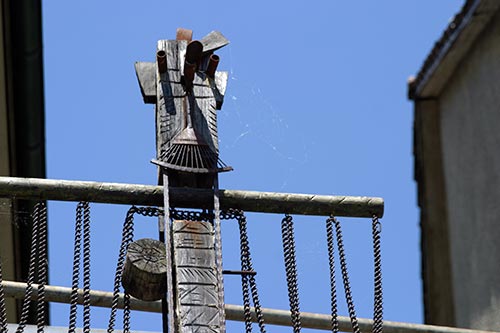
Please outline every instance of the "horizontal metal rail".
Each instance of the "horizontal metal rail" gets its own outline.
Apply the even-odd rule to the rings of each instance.
[[[0,177],[0,197],[8,197],[22,199],[54,200],[65,201],[83,201],[104,203],[158,206],[163,206],[163,187],[150,185],[59,180],[28,178]],[[336,196],[247,191],[219,189],[220,204],[222,209],[232,208],[255,212],[327,216],[331,215],[349,217],[371,217],[375,215],[382,218],[384,210],[384,202],[382,198],[374,197]],[[213,208],[213,191],[209,189],[175,188],[169,188],[170,194],[171,206],[182,208]]]
[[[491,331],[485,331],[448,327],[386,321],[384,321],[384,333],[491,333]],[[302,327],[323,330],[331,330],[331,315],[301,312],[301,319]],[[266,323],[270,325],[291,326],[290,311],[263,308],[263,313]],[[49,302],[69,303],[71,298],[71,288],[54,286],[45,286],[45,300]],[[26,283],[3,281],[5,296],[19,299],[23,299]],[[108,292],[91,290],[91,305],[102,307],[110,307],[112,302],[112,293]],[[155,312],[161,313],[161,302],[146,302],[131,298],[131,309],[140,311]],[[242,306],[226,304],[225,307],[226,319],[236,321],[244,321],[244,311]],[[340,330],[347,332],[352,331],[350,320],[348,317],[338,316]],[[366,332],[370,332],[374,321],[367,319],[357,318],[361,331]],[[34,291],[31,298],[36,300],[38,292],[38,285],[34,284]],[[83,290],[79,289],[79,294],[78,303],[83,305]],[[119,300],[118,307],[123,309],[123,294],[121,294]],[[252,321],[257,322],[254,310],[252,307]]]
[[[51,333],[68,333],[68,327],[64,327],[50,326],[46,325],[44,328],[44,332]],[[36,325],[26,325],[22,333],[38,333],[38,329]],[[8,324],[7,326],[8,332],[16,332],[18,325],[16,324]],[[91,331],[93,333],[108,333],[107,329],[98,329],[92,328]],[[150,331],[138,331],[134,330],[133,333],[155,333]],[[80,328],[76,328],[76,333],[83,333],[83,330]],[[123,330],[116,329],[112,332],[117,333],[122,333]]]

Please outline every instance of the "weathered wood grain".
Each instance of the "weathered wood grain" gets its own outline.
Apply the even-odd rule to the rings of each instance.
[[[156,136],[157,158],[159,158],[168,147],[171,141],[186,125],[186,119],[184,115],[184,99],[185,94],[184,89],[180,83],[180,62],[179,48],[185,48],[187,41],[161,40],[158,43],[158,47],[157,51],[163,50],[166,54],[167,64],[167,70],[164,74],[157,73],[156,85],[157,89],[156,93],[157,97],[156,112]]]
[[[175,323],[174,298],[175,296],[173,290],[174,280],[172,268],[173,266],[173,250],[171,237],[172,233],[170,218],[169,182],[169,177],[167,173],[161,171],[161,182],[163,186],[163,200],[164,214],[158,216],[158,228],[160,241],[164,243],[165,249],[165,262],[168,269],[167,270],[165,275],[167,286],[167,291],[164,297],[161,301],[162,305],[162,321],[163,331],[170,332],[174,332]]]
[[[166,156],[176,156],[168,150],[175,144],[175,139],[179,137],[188,126],[192,126],[197,138],[204,144],[208,145],[213,154],[217,155],[219,150],[218,143],[217,115],[216,110],[221,107],[227,79],[227,74],[221,74],[217,72],[213,79],[208,78],[206,74],[200,71],[195,72],[192,89],[187,91],[182,82],[182,77],[187,41],[167,40],[160,40],[157,51],[164,51],[166,55],[167,71],[163,73],[156,72],[156,141],[157,153],[156,159],[163,162]],[[198,176],[187,177],[183,174],[172,174],[172,184],[179,186],[192,186],[196,184],[200,185],[206,183],[197,181]],[[216,32],[209,36],[210,47],[225,44],[225,38]],[[171,165],[177,165],[176,161],[169,161]]]
[[[222,108],[223,103],[227,85],[228,76],[228,72],[220,71],[219,71],[215,73],[215,75],[214,80],[210,81],[211,86],[216,102],[216,109],[219,110]]]
[[[166,273],[168,269],[166,265],[165,256],[166,252],[165,245],[161,242],[151,239],[141,239],[131,243],[128,247],[122,277],[122,284],[126,292],[140,300],[149,301],[159,300],[163,297],[167,289]]]
[[[208,79],[204,80],[201,79],[199,75],[196,76],[198,77],[194,80],[197,81],[193,86],[193,88],[192,95],[196,98],[200,98],[213,97],[213,92],[209,84],[209,80]]]
[[[199,283],[201,284],[208,280],[216,279],[215,271],[211,268],[205,268],[189,266],[187,267],[178,267],[176,271],[181,280],[190,281],[194,283]]]
[[[188,326],[189,327],[185,327],[183,333],[218,333],[218,328],[208,327],[204,327],[196,326],[192,327]]]
[[[178,232],[174,234],[174,240],[176,243],[178,248],[182,248],[184,247],[188,248],[203,249],[213,249],[213,245],[211,241],[211,238],[207,237],[193,237],[190,233]]]
[[[192,305],[209,306],[217,306],[217,289],[214,285],[210,284],[214,280],[209,280],[205,278],[202,282],[195,282],[190,279],[185,281],[178,286],[179,292],[178,294],[181,305],[188,306]],[[203,280],[200,276],[197,280]],[[185,312],[189,312],[187,307]],[[192,270],[195,272],[197,270]]]
[[[177,254],[174,259],[175,263],[177,267],[194,267],[212,269],[215,261],[213,251],[207,251],[199,249],[181,248],[176,248]]]
[[[152,62],[135,62],[135,68],[136,74],[140,87],[144,102],[148,104],[152,104],[156,103],[156,97],[157,99],[156,90],[156,64]]]
[[[218,153],[218,140],[217,121],[216,108],[215,110],[216,103],[214,98],[210,86],[199,87],[199,88],[205,90],[205,94],[209,94],[213,96],[207,98],[196,98],[192,95],[188,96],[188,102],[191,113],[193,127],[196,129],[197,133],[205,142],[210,147],[213,152]]]
[[[45,179],[9,177],[0,177],[0,197],[7,197],[19,199],[55,200],[64,201],[83,201],[132,205],[163,206],[163,186],[115,183]],[[236,208],[246,211],[283,214],[284,213],[306,215],[326,216],[330,215],[350,217],[370,217],[374,215],[382,218],[384,211],[384,199],[379,197],[322,195],[248,191],[219,189],[221,209]],[[170,203],[172,207],[213,209],[213,190],[207,189],[180,188],[170,187]]]
[[[218,281],[214,247],[214,232],[211,223],[191,221],[174,221],[172,225],[173,236],[175,289],[177,296],[176,316],[178,325],[177,332],[198,332],[207,330],[213,332],[221,333],[221,319],[219,306]]]
[[[212,31],[200,40],[203,46],[203,52],[206,53],[210,53],[229,44],[229,40],[226,39],[220,32],[216,31]]]

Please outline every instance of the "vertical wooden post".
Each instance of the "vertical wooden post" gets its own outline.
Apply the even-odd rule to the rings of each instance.
[[[221,332],[223,321],[220,314],[219,301],[219,294],[218,269],[215,257],[214,244],[214,230],[211,222],[193,221],[181,221],[173,221],[174,267],[176,302],[176,314],[178,319],[177,332]]]
[[[167,277],[168,291],[163,301],[164,331],[170,333],[197,333],[210,332],[225,333],[224,305],[218,188],[218,172],[233,170],[219,159],[218,152],[217,111],[222,105],[227,79],[227,73],[216,72],[215,67],[211,68],[207,74],[209,59],[215,50],[230,43],[218,32],[212,32],[200,41],[194,41],[183,36],[190,31],[184,30],[178,40],[158,40],[157,63],[136,63],[135,67],[145,103],[156,103],[156,133],[157,155],[153,162],[159,166],[164,188],[164,200],[165,214],[159,221],[160,238],[166,246],[168,272]],[[169,210],[170,206],[168,189],[169,182],[172,186],[207,188],[214,189],[214,223],[198,221],[178,221],[170,222]]]
[[[175,332],[174,327],[174,298],[173,277],[171,268],[172,266],[171,226],[170,225],[170,208],[168,186],[168,175],[163,172],[162,179],[163,177],[164,195],[164,216],[159,216],[159,239],[165,244],[166,252],[166,261],[167,271],[166,275],[167,287],[167,292],[165,296],[162,300],[162,311],[163,329],[165,333],[170,332]]]

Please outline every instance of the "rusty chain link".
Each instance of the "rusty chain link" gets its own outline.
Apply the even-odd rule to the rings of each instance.
[[[47,305],[45,301],[45,286],[48,282],[48,243],[47,208],[45,202],[39,204],[37,217],[39,225],[38,250],[38,282],[37,313],[37,333],[43,333],[46,319]]]
[[[3,285],[2,264],[2,259],[0,255],[0,332],[7,332],[7,317],[6,312],[5,295]]]
[[[350,287],[342,235],[340,224],[336,218],[332,216],[327,221],[327,234],[329,253],[332,302],[332,332],[338,332],[337,306],[335,285],[334,247],[333,225],[335,226],[342,276],[349,314],[354,332],[360,333]],[[291,314],[294,333],[299,333],[301,329],[300,309],[298,295],[297,270],[296,264],[294,235],[292,218],[288,213],[282,221],[282,231],[284,255]],[[127,245],[133,240],[133,218],[134,214],[153,217],[163,215],[163,210],[159,208],[134,206],[128,211],[123,229],[122,240],[115,278],[113,298],[108,333],[113,332],[115,323],[121,277],[121,269],[124,263]],[[373,333],[382,333],[382,295],[380,249],[380,222],[374,215],[373,220],[374,254],[375,260],[375,297],[374,324]],[[250,294],[251,292],[259,325],[260,332],[265,333],[265,327],[254,276],[243,274],[242,279],[242,286],[244,305],[245,325],[247,333],[251,332]],[[246,229],[246,218],[241,210],[229,209],[220,212],[220,218],[225,220],[234,219],[238,221],[240,229],[240,243],[242,271],[253,271]],[[213,221],[214,214],[206,211],[187,211],[170,208],[171,219],[194,221]],[[128,332],[130,328],[130,317],[129,298],[126,294],[124,310],[124,331]]]
[[[125,260],[127,248],[133,239],[134,229],[134,215],[137,214],[149,217],[158,217],[164,213],[161,209],[154,207],[142,207],[132,206],[127,212],[122,231],[122,237],[116,269],[115,274],[113,292],[113,296],[110,315],[107,332],[113,333],[116,320],[116,315],[118,304],[120,287],[123,267]],[[130,329],[130,319],[129,315],[130,307],[130,303],[127,299],[127,294],[126,294],[124,306],[124,331]]]
[[[338,251],[343,283],[348,310],[352,328],[354,333],[360,333],[360,330],[356,314],[355,309],[349,278],[345,253],[342,232],[340,222],[332,215],[327,221],[327,223],[333,223],[335,227],[337,242]]]
[[[128,245],[133,241],[134,225],[134,215],[137,214],[150,217],[156,217],[164,214],[163,208],[153,207],[142,207],[132,206],[127,213],[123,227],[121,242],[115,275],[113,291],[113,296],[110,315],[107,332],[113,333],[116,321],[116,315],[118,304],[122,270],[125,260],[126,252]],[[213,221],[214,214],[205,210],[201,211],[194,211],[180,210],[173,208],[169,209],[171,219],[194,221]],[[262,333],[263,323],[263,317],[260,308],[255,280],[253,277],[250,281],[250,287],[259,320],[259,324]],[[125,294],[124,315],[124,331],[130,329],[129,301]],[[241,216],[242,212],[230,209],[230,210],[220,212],[221,219],[235,219]]]
[[[27,284],[22,304],[21,313],[16,333],[23,333],[26,325],[29,314],[29,310],[31,298],[33,291],[33,285],[35,278],[35,266],[37,254],[38,234],[38,224],[36,218],[37,212],[34,212],[32,216],[33,221],[32,230],[32,234],[29,265],[28,271]]]
[[[333,226],[335,226],[342,275],[349,315],[354,333],[359,333],[360,331],[355,312],[354,304],[351,292],[343,242],[342,233],[340,223],[334,216],[330,216],[326,221],[328,251],[330,271],[331,295],[332,327],[332,332],[336,333],[339,329],[337,316],[338,314],[337,307],[335,274],[334,251],[334,241]],[[373,252],[374,254],[374,308],[372,333],[382,333],[383,329],[383,303],[382,280],[381,255],[381,244],[380,240],[381,224],[378,217],[374,215],[372,219]]]
[[[298,289],[297,274],[294,233],[293,220],[290,215],[286,214],[281,223],[284,258],[288,291],[289,300],[292,324],[294,333],[300,333],[301,329],[300,307],[299,300]]]
[[[333,333],[339,332],[338,312],[337,303],[336,279],[335,266],[335,246],[334,242],[333,221],[332,216],[326,220],[327,247],[328,249],[329,269],[330,279],[331,311],[331,329]]]
[[[374,305],[373,322],[373,326],[372,333],[383,333],[383,300],[382,277],[381,250],[381,224],[378,217],[375,214],[372,218],[372,233],[373,239],[374,261]]]
[[[261,308],[256,281],[254,275],[242,274],[242,288],[246,333],[252,332],[252,318],[250,308],[250,295],[254,305],[258,325],[261,333],[266,333],[263,313]],[[242,271],[253,271],[253,268],[247,232],[247,226],[246,218],[243,211],[236,209],[228,209],[219,212],[220,220],[237,220],[239,225],[240,235],[240,251],[241,267]],[[198,221],[213,221],[214,217],[213,213],[205,210],[201,211],[178,210],[174,208],[170,208],[170,217],[177,220]]]
[[[254,275],[242,274],[242,287],[245,322],[246,333],[252,333],[250,305],[250,297],[249,293],[251,293],[259,328],[261,333],[265,333],[266,332],[263,315],[260,303],[256,281]],[[252,272],[253,268],[247,230],[247,221],[243,211],[232,209],[223,211],[221,215],[221,219],[236,219],[238,222],[240,234],[240,252],[241,268],[242,272]]]
[[[69,333],[75,332],[76,328],[79,278],[80,274],[80,266],[82,231],[83,229],[83,333],[90,333],[90,207],[88,202],[79,202],[76,209],[75,232],[73,266],[72,285],[70,305]]]
[[[90,292],[91,288],[90,281],[91,283],[90,272],[90,257],[91,253],[90,232],[90,207],[88,202],[83,204],[84,207],[83,214],[83,279],[83,333],[90,333]]]
[[[45,285],[47,281],[47,210],[45,202],[39,202],[35,205],[32,217],[32,234],[30,256],[27,281],[27,285],[23,300],[19,322],[16,333],[23,333],[26,326],[29,315],[31,298],[33,293],[33,285],[35,281],[36,272],[38,271],[38,293],[36,311],[37,333],[44,333],[46,307],[45,300]]]
[[[130,295],[127,293],[125,293],[124,296],[124,300],[123,319],[123,333],[129,333],[130,331]]]
[[[31,251],[27,284],[17,333],[22,333],[26,325],[36,272],[38,267],[37,327],[39,333],[44,332],[45,314],[44,286],[47,282],[47,213],[45,203],[41,202],[36,205],[32,216],[33,220]],[[76,310],[82,226],[83,220],[84,282],[84,333],[90,332],[90,212],[88,203],[80,202],[77,207],[77,214],[75,228],[75,243],[73,267],[73,280],[69,332],[74,332],[76,324]],[[327,234],[332,300],[332,332],[338,332],[337,305],[335,283],[334,243],[333,226],[335,226],[342,276],[353,332],[360,333],[355,311],[350,287],[340,222],[332,215],[327,221]],[[292,217],[288,213],[282,221],[282,231],[285,265],[294,333],[299,333],[301,329],[293,223]],[[128,245],[132,242],[134,230],[134,214],[153,217],[164,214],[161,208],[132,206],[127,213],[124,224],[114,283],[113,297],[108,332],[113,332],[115,323],[122,269]],[[381,252],[381,226],[378,216],[372,216],[372,226],[374,261],[374,314],[373,333],[383,333],[383,310]],[[253,300],[260,330],[265,333],[265,328],[254,276],[243,274],[242,279],[246,332],[251,333],[250,292]],[[239,222],[240,236],[241,271],[253,271],[246,227],[246,217],[241,210],[229,209],[220,212],[220,219],[235,219]],[[215,214],[205,211],[186,211],[170,208],[172,219],[196,221],[212,221]],[[3,293],[1,263],[0,261],[0,330],[5,332],[7,326]],[[130,296],[125,294],[123,328],[124,332],[130,332]]]
[[[180,220],[195,221],[212,222],[214,218],[214,214],[211,212],[205,210],[201,211],[197,211],[179,210],[175,208],[170,208],[170,216],[172,220]]]

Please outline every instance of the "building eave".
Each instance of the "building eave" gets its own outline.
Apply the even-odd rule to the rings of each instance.
[[[24,0],[12,1],[4,0],[0,2],[1,28],[0,58],[2,99],[0,115],[5,132],[1,138],[3,151],[1,156],[4,160],[1,169],[2,174],[11,176],[45,178],[46,173],[45,148],[44,84],[43,73],[43,56],[42,9],[40,0]],[[3,226],[0,236],[4,251],[2,259],[5,271],[9,273],[6,277],[19,281],[25,281],[28,271],[30,250],[31,228],[29,224],[18,223],[19,220],[27,217],[33,203],[27,201],[15,200],[7,204],[10,210],[8,215],[4,215]],[[20,314],[19,302],[16,310],[15,305],[11,303],[6,305],[10,322],[17,322]],[[32,313],[29,318],[29,322],[35,322],[36,316]],[[5,223],[12,223],[8,227]]]
[[[409,91],[409,98],[413,100],[424,99],[430,99],[439,96],[446,83],[459,65],[474,43],[477,38],[491,20],[494,15],[500,8],[500,1],[496,0],[467,0],[460,11],[454,17],[451,21],[441,37],[435,44],[415,78],[410,80],[408,87]]]

